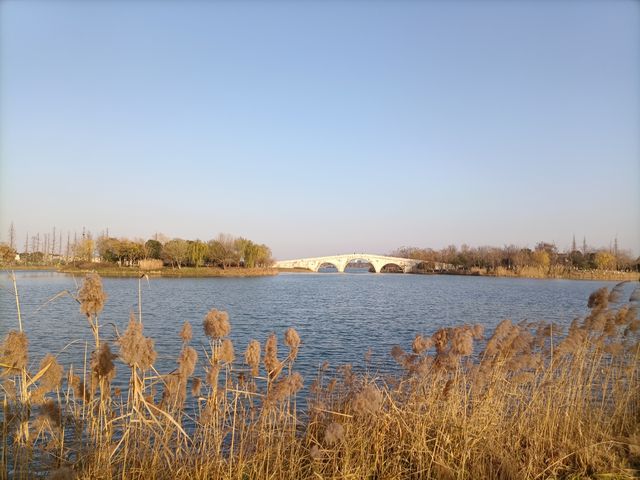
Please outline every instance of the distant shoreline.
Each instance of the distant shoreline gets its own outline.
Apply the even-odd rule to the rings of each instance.
[[[136,278],[145,275],[152,277],[181,278],[233,278],[250,277],[273,276],[278,274],[277,269],[271,268],[245,268],[231,267],[224,269],[209,267],[187,267],[179,268],[164,267],[161,269],[145,271],[134,267],[120,267],[98,268],[94,269],[88,268],[78,268],[66,265],[61,267],[49,266],[4,266],[3,270],[28,271],[49,271],[74,275],[84,275],[92,272],[96,272],[103,277],[111,277]]]
[[[135,278],[145,274],[151,277],[180,278],[233,278],[275,276],[281,273],[308,274],[317,273],[310,270],[297,268],[249,268],[229,267],[225,269],[209,267],[187,267],[179,268],[164,267],[158,270],[145,271],[134,267],[84,268],[76,268],[72,266],[57,267],[53,266],[14,265],[1,267],[6,271],[12,270],[19,271],[49,271],[74,275],[84,275],[94,271],[105,277]],[[636,272],[605,271],[593,270],[578,270],[561,273],[556,272],[549,275],[534,274],[530,272],[518,273],[504,269],[498,272],[470,271],[456,271],[452,270],[428,272],[418,272],[412,274],[419,275],[445,275],[510,278],[580,280],[603,281],[640,281],[640,273]]]
[[[582,270],[570,271],[562,274],[556,273],[549,275],[532,274],[531,272],[521,273],[506,270],[498,272],[462,271],[447,270],[445,271],[427,271],[410,273],[416,275],[446,275],[484,277],[505,278],[549,279],[575,280],[610,281],[636,281],[640,280],[640,272],[635,272],[604,271],[594,270]],[[306,269],[300,269],[278,268],[278,273],[298,273],[302,274],[317,273]]]

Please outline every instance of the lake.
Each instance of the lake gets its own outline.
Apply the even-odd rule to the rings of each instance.
[[[440,327],[480,323],[490,330],[503,319],[538,321],[543,320],[568,325],[574,317],[586,314],[588,294],[603,286],[612,287],[616,282],[552,280],[435,275],[372,274],[359,270],[343,273],[282,274],[271,277],[245,278],[142,279],[142,300],[145,335],[153,338],[159,353],[156,368],[161,374],[174,370],[181,345],[178,333],[185,319],[194,326],[193,346],[199,351],[201,361],[207,340],[202,330],[202,319],[210,308],[229,312],[237,360],[241,360],[248,341],[254,337],[262,343],[271,332],[277,332],[281,344],[280,357],[286,357],[283,335],[288,327],[296,327],[303,341],[296,366],[309,379],[326,359],[331,365],[353,364],[356,368],[363,365],[364,354],[371,348],[373,368],[380,371],[392,370],[393,362],[389,353],[394,344],[410,350],[412,340],[417,333],[429,335]],[[82,279],[52,272],[16,272],[24,327],[30,340],[30,361],[35,365],[46,352],[58,354],[60,363],[82,369],[86,344],[90,354],[93,339],[87,321],[75,300],[65,295],[48,301],[64,290],[75,293]],[[126,328],[130,310],[137,313],[138,280],[129,278],[104,278],[103,283],[108,299],[100,318],[102,336],[113,341],[117,329],[121,332]],[[7,273],[0,276],[0,337],[18,327],[13,288]],[[114,385],[121,385],[126,376],[119,376]],[[123,364],[117,366],[121,373],[127,371]],[[634,286],[628,285],[626,290],[629,294]]]

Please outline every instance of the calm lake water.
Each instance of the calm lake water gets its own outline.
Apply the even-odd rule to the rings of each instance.
[[[365,352],[371,347],[373,354],[373,366],[382,371],[393,366],[389,351],[396,344],[408,350],[416,333],[430,334],[440,327],[480,323],[490,330],[503,319],[522,320],[546,320],[568,325],[574,317],[585,315],[588,295],[601,286],[614,286],[615,282],[522,279],[433,275],[373,274],[355,271],[350,273],[282,274],[274,277],[244,278],[153,279],[143,282],[143,315],[145,334],[154,338],[159,356],[155,366],[162,374],[173,370],[181,345],[178,334],[184,320],[189,320],[194,326],[194,344],[202,358],[207,340],[201,328],[203,318],[211,307],[229,312],[236,355],[240,359],[249,340],[255,338],[263,342],[271,332],[276,332],[281,343],[286,329],[291,326],[297,329],[303,341],[296,367],[307,377],[314,375],[319,365],[327,359],[332,366],[344,364],[362,365]],[[30,340],[30,359],[35,366],[46,352],[58,353],[61,363],[82,368],[86,344],[90,353],[93,339],[85,317],[80,313],[78,304],[71,297],[63,296],[47,302],[61,291],[75,292],[82,279],[50,272],[16,272],[24,326]],[[137,312],[138,279],[105,278],[102,282],[109,297],[100,318],[104,337],[114,340],[116,326],[121,333],[126,327],[130,311]],[[18,326],[13,289],[8,275],[0,275],[0,337]],[[286,347],[280,346],[281,357],[286,356]],[[124,365],[119,364],[119,372],[126,372]],[[634,284],[625,289],[630,293]]]

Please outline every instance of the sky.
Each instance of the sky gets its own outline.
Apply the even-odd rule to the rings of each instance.
[[[560,250],[570,247],[573,235],[578,243],[608,247],[617,236],[620,247],[640,254],[640,2],[630,1],[327,1],[15,1],[0,2],[0,240],[7,241],[10,222],[14,223],[19,251],[28,233],[108,231],[114,237],[149,238],[159,231],[169,237],[209,240],[223,231],[269,245],[278,259],[356,252],[387,253],[400,246],[441,248],[449,244],[533,246],[540,241],[555,242]]]

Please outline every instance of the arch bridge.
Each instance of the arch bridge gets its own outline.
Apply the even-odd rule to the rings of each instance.
[[[380,273],[383,267],[387,265],[395,265],[401,268],[404,273],[409,273],[415,270],[418,265],[425,261],[414,259],[386,256],[373,254],[359,253],[319,257],[315,257],[278,261],[273,265],[277,268],[291,268],[306,269],[317,272],[322,265],[329,264],[334,266],[339,272],[343,272],[348,264],[354,261],[359,260],[370,263],[373,267],[376,273]],[[438,263],[436,269],[442,268]]]

